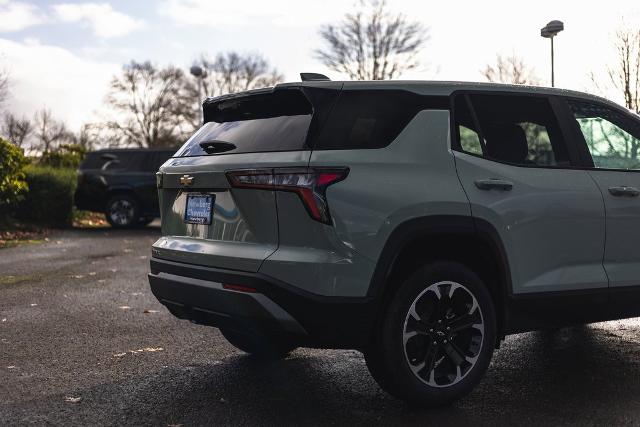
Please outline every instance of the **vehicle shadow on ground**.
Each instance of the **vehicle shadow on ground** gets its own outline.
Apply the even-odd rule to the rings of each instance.
[[[640,345],[602,329],[579,327],[557,331],[525,334],[509,338],[498,352],[486,377],[470,396],[449,407],[425,410],[414,409],[382,392],[369,375],[360,353],[353,351],[296,351],[287,360],[267,363],[242,354],[237,354],[203,365],[163,368],[123,381],[70,392],[83,398],[79,404],[66,403],[62,395],[36,402],[27,402],[21,411],[29,421],[46,419],[51,422],[61,421],[82,423],[181,424],[339,424],[421,424],[468,425],[504,423],[531,424],[610,424],[635,418],[637,396],[640,392],[637,357]],[[38,414],[38,407],[47,412]]]

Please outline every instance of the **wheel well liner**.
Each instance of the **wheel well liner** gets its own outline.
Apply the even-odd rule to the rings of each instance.
[[[371,281],[368,296],[377,301],[378,322],[382,316],[387,305],[402,282],[419,266],[429,261],[442,260],[454,260],[462,262],[478,274],[488,287],[493,299],[500,333],[505,330],[507,319],[506,303],[511,291],[511,275],[507,255],[497,230],[488,222],[469,216],[430,216],[409,220],[399,225],[391,234],[382,251]]]

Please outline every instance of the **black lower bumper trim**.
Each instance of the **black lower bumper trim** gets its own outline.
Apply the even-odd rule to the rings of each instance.
[[[371,298],[333,297],[320,296],[303,291],[266,275],[200,266],[152,258],[149,277],[152,293],[177,317],[222,328],[226,327],[238,330],[253,329],[295,337],[299,345],[314,347],[345,348],[361,348],[368,343],[374,319],[375,307]],[[240,285],[256,289],[256,294],[224,290],[220,284],[225,283]]]

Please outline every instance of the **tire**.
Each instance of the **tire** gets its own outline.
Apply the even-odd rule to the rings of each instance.
[[[137,225],[140,227],[145,227],[151,223],[156,218],[152,217],[141,217]]]
[[[259,359],[272,360],[284,359],[296,346],[258,333],[248,333],[238,332],[234,330],[226,329],[219,329],[226,340],[234,347]]]
[[[129,228],[139,225],[140,213],[139,205],[136,199],[126,194],[112,196],[106,204],[105,213],[106,219],[113,228]]]
[[[367,365],[372,375],[382,388],[391,394],[416,406],[431,407],[449,404],[467,395],[477,385],[488,368],[496,342],[496,323],[494,306],[488,290],[479,277],[462,263],[439,261],[420,268],[403,283],[389,304],[372,344],[365,354]]]

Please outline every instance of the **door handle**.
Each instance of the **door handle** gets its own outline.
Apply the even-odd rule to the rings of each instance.
[[[513,183],[509,181],[498,179],[480,179],[475,181],[476,187],[482,190],[490,190],[495,189],[505,191],[510,191],[513,187]]]
[[[636,197],[640,196],[640,191],[638,188],[625,186],[621,186],[617,187],[610,187],[609,190],[610,194],[617,197]]]

